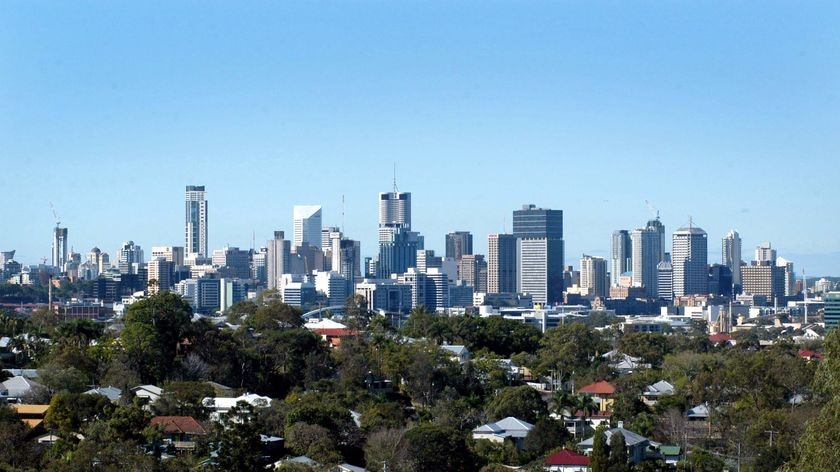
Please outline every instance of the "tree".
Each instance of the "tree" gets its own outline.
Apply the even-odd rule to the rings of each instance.
[[[540,348],[538,352],[539,360],[537,367],[538,373],[554,373],[558,379],[564,380],[570,377],[573,370],[578,372],[595,369],[600,359],[599,353],[606,352],[608,346],[606,344],[597,332],[582,323],[576,322],[558,326],[547,331],[540,342]]]
[[[561,422],[548,418],[542,418],[536,422],[533,427],[526,436],[523,443],[523,449],[529,453],[531,457],[535,458],[544,454],[551,450],[561,446],[566,442],[571,439],[571,435]]]
[[[59,393],[53,396],[46,414],[45,423],[51,428],[55,429],[60,436],[67,438],[73,433],[78,432],[83,425],[94,420],[108,420],[115,407],[108,398],[101,395],[94,395],[71,393]]]
[[[547,415],[547,407],[540,395],[536,390],[528,386],[521,386],[517,387],[510,387],[503,389],[490,399],[486,408],[486,412],[489,418],[493,420],[498,420],[510,416],[533,423],[537,421],[538,419]]]
[[[419,471],[446,471],[457,472],[475,470],[475,464],[470,454],[463,436],[456,430],[429,424],[421,424],[411,429],[405,434],[406,448],[410,463],[413,469]]]
[[[609,465],[610,447],[607,445],[606,428],[602,425],[596,429],[593,441],[593,449],[590,458],[590,464],[591,472],[609,472]]]
[[[609,463],[608,470],[610,472],[630,472],[630,467],[628,461],[628,457],[624,435],[620,432],[616,432],[610,436],[610,450],[608,462]]]
[[[336,452],[338,447],[336,439],[327,428],[319,425],[313,425],[301,422],[298,422],[286,428],[286,447],[296,454],[301,455],[305,455],[323,464],[333,464],[341,461],[341,455]]]
[[[669,351],[670,347],[666,336],[658,333],[634,332],[624,334],[618,339],[617,346],[619,351],[634,357],[641,357],[646,363],[650,363],[654,368],[660,366],[665,356]]]
[[[165,378],[173,367],[177,351],[177,346],[187,332],[192,316],[192,309],[179,295],[167,292],[160,292],[127,307],[125,318],[125,327],[121,334],[121,342],[133,366],[139,373],[143,381],[157,382]]]
[[[266,303],[259,305],[253,315],[247,317],[245,321],[245,325],[257,331],[275,330],[284,328],[297,327],[303,325],[302,312],[300,309],[284,303],[278,300],[271,300]]]
[[[235,407],[222,417],[222,421],[218,424],[215,435],[215,439],[218,445],[218,454],[216,468],[221,471],[240,472],[248,472],[260,469],[261,445],[260,434],[257,423],[254,418],[253,407],[244,402],[239,402]]]
[[[369,435],[364,446],[364,454],[365,460],[368,465],[368,470],[377,470],[380,466],[384,464],[387,470],[396,472],[401,471],[407,471],[410,465],[407,452],[405,435],[406,431],[404,428],[385,428],[374,432]]]

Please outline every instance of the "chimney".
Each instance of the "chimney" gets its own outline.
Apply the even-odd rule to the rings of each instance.
[[[624,422],[622,421],[618,421],[617,423],[617,427],[623,429],[624,427]]]

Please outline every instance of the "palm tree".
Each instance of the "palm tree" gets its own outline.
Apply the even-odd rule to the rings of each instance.
[[[591,396],[587,394],[577,396],[576,408],[583,412],[584,416],[588,416],[595,413],[599,412],[599,407],[594,401]]]
[[[565,410],[569,410],[573,415],[578,403],[575,396],[563,390],[557,390],[552,394],[551,401],[551,411],[558,415],[563,415]]]

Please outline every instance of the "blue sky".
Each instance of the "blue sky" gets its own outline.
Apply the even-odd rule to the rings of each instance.
[[[840,180],[840,53],[840,5],[836,2],[410,2],[128,2],[108,1],[5,1],[0,16],[0,159],[5,171],[0,249],[18,249],[18,260],[33,263],[50,253],[53,202],[76,250],[84,253],[96,245],[111,253],[129,238],[142,245],[183,245],[183,189],[188,183],[208,186],[211,246],[260,244],[279,228],[290,233],[293,204],[323,204],[325,224],[341,222],[341,199],[346,196],[345,234],[361,240],[364,255],[375,254],[377,192],[390,190],[394,162],[400,190],[413,192],[414,228],[425,234],[428,248],[443,250],[443,234],[452,230],[472,230],[478,251],[485,251],[487,234],[510,228],[511,211],[526,203],[564,210],[567,262],[577,265],[581,253],[607,256],[612,229],[640,227],[650,216],[645,199],[660,211],[668,233],[692,220],[710,234],[710,261],[719,261],[720,239],[730,227],[741,232],[746,260],[757,242],[768,241],[810,274],[840,274],[840,221],[834,216]]]

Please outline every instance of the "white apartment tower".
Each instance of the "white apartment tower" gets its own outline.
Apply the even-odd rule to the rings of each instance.
[[[589,297],[608,297],[608,292],[607,262],[604,258],[590,256],[585,254],[581,257],[580,264],[580,287]]]
[[[673,272],[673,288],[675,297],[698,294],[708,294],[708,270],[707,233],[699,227],[690,226],[686,228],[681,228],[676,231],[673,236],[672,262]]]
[[[185,250],[186,254],[197,254],[200,256],[208,256],[208,212],[204,186],[187,186],[185,197]]]
[[[742,243],[738,232],[734,230],[730,230],[722,240],[722,263],[731,269],[732,276],[734,285],[742,286],[741,273],[741,255]]]
[[[321,248],[322,240],[322,208],[318,205],[295,205],[293,208],[293,239],[292,244],[293,248],[300,247],[304,242],[313,247]]]
[[[398,192],[395,187],[393,192],[379,193],[379,241],[390,241],[394,232],[401,228],[410,231],[411,227],[411,192]]]
[[[266,264],[266,269],[267,287],[270,289],[281,289],[280,282],[280,278],[282,274],[289,273],[290,260],[291,258],[289,241],[285,240],[283,231],[275,231],[273,239],[267,241]]]
[[[658,229],[650,227],[634,229],[630,235],[632,250],[632,285],[636,287],[645,287],[647,297],[655,299],[658,295],[658,284],[657,265],[661,262],[660,257],[660,251],[662,246]]]

